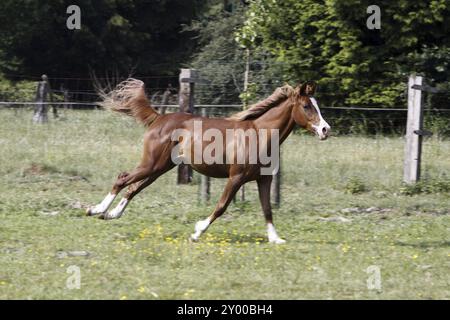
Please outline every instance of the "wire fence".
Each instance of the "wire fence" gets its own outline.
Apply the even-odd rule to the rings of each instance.
[[[332,127],[335,134],[348,134],[352,133],[365,134],[378,134],[382,133],[391,134],[403,134],[405,131],[407,116],[407,108],[394,108],[390,109],[359,107],[327,107],[321,106],[321,111],[323,116]],[[438,131],[437,133],[445,136],[449,134],[448,129],[450,122],[450,109],[430,109],[425,111],[424,116],[425,128],[434,129]],[[194,112],[199,115],[205,115],[211,118],[224,118],[242,110],[242,104],[217,105],[207,104],[196,104]],[[46,102],[40,103],[50,106],[55,106],[59,109],[94,110],[101,110],[102,108],[95,102],[86,102],[76,101],[74,102]],[[0,108],[6,108],[27,109],[31,110],[36,104],[36,102],[24,101],[0,101]],[[178,112],[180,108],[178,104],[154,104],[153,106],[157,111],[167,113]],[[441,123],[440,127],[434,128],[438,123]],[[203,108],[206,112],[201,112]]]
[[[320,105],[322,114],[333,127],[334,132],[341,134],[350,133],[363,133],[367,134],[386,133],[396,133],[400,134],[404,132],[407,118],[406,99],[403,104],[393,108],[365,107],[353,106],[339,106]],[[222,81],[214,81],[195,85],[195,112],[200,115],[205,108],[207,117],[227,117],[243,109],[240,97],[242,90],[242,76],[238,75],[239,80],[229,79]],[[93,77],[50,77],[54,97],[53,102],[40,102],[40,104],[50,105],[60,109],[81,109],[86,110],[101,109],[98,104],[99,97],[93,85]],[[154,107],[158,110],[169,113],[179,111],[177,86],[179,75],[136,75],[135,77],[144,80],[146,84],[146,90]],[[450,135],[450,108],[444,102],[450,99],[450,92],[438,92],[435,97],[442,98],[443,104],[438,108],[426,108],[424,115],[425,127],[432,125],[445,135]],[[0,91],[0,108],[33,108],[36,104],[35,98],[36,88],[18,88]],[[256,96],[260,98],[267,97],[278,87],[284,84],[279,81],[274,81],[267,79],[259,80]],[[37,76],[19,75],[7,75],[19,79],[25,79],[35,81],[41,78]],[[327,98],[336,97],[337,102],[341,96],[343,92],[326,92]],[[388,81],[384,79],[367,79],[367,85],[377,82],[382,83]],[[95,78],[100,81],[110,81],[109,77]],[[251,70],[253,77],[260,77],[255,70]],[[338,83],[339,79],[332,79],[328,81]],[[317,97],[320,104],[321,98],[321,91]],[[221,63],[226,67],[226,62]],[[72,89],[64,89],[68,87]],[[169,90],[169,94],[165,95]]]

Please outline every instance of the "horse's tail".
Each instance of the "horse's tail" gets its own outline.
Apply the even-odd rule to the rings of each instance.
[[[98,104],[107,109],[117,112],[122,113],[135,118],[138,121],[142,123],[146,126],[149,126],[159,115],[152,107],[145,93],[144,83],[140,80],[130,78],[120,83],[113,91],[106,93],[100,90],[99,94],[103,101]]]

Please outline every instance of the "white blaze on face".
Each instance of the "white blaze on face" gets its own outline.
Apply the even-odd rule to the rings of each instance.
[[[312,126],[319,137],[322,140],[327,138],[330,131],[330,127],[326,121],[324,120],[322,116],[317,102],[315,98],[311,97],[310,98],[311,102],[315,108],[319,116],[320,121],[318,125],[312,125]]]

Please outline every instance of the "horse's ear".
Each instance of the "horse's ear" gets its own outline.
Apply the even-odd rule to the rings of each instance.
[[[300,85],[300,95],[307,96],[312,96],[315,94],[316,88],[317,86],[315,82],[311,81],[307,81]]]

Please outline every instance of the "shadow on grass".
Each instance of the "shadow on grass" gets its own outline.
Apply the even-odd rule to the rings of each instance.
[[[415,243],[407,242],[402,242],[398,241],[394,243],[399,246],[405,246],[419,248],[443,248],[450,247],[450,241],[424,241]]]
[[[266,236],[258,233],[240,234],[236,234],[229,232],[210,232],[202,235],[198,242],[200,243],[204,242],[213,243],[220,243],[225,242],[231,244],[240,244],[247,243],[251,244],[260,243],[267,243],[268,241]],[[172,239],[185,240],[189,240],[190,233],[184,233],[174,232],[168,235]]]

